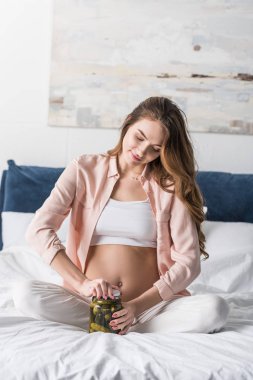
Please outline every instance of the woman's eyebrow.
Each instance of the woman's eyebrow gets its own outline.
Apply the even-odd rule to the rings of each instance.
[[[147,139],[147,138],[144,133],[144,132],[139,129],[136,130],[138,131],[142,134],[145,139]],[[153,146],[157,146],[161,147],[161,145],[157,144],[153,144]]]

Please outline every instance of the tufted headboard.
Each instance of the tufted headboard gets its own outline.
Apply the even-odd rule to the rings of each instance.
[[[235,174],[223,172],[207,171],[200,171],[197,175],[197,181],[204,197],[205,203],[208,209],[206,216],[206,219],[212,221],[239,222],[244,222],[253,223],[253,174]]]

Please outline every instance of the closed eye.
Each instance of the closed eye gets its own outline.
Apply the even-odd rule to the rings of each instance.
[[[152,148],[154,152],[155,151],[157,153],[161,152],[160,151],[160,149]],[[142,141],[144,141],[144,139],[140,138],[137,136],[136,135],[137,140]]]

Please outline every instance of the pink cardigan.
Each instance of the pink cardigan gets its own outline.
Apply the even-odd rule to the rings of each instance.
[[[72,160],[65,169],[57,181],[53,190],[42,206],[36,211],[35,215],[26,232],[26,240],[42,257],[45,262],[50,265],[51,261],[59,250],[63,249],[75,265],[84,273],[86,269],[86,260],[93,232],[100,215],[111,195],[114,187],[119,178],[116,156],[112,157],[107,154],[84,154]],[[196,226],[189,212],[181,200],[173,194],[165,192],[159,187],[150,174],[149,165],[146,165],[142,173],[140,181],[149,199],[157,225],[157,260],[160,279],[153,284],[157,288],[162,299],[169,300],[173,295],[178,293],[188,295],[192,295],[186,288],[200,273],[200,251]],[[71,213],[66,247],[62,244],[56,233],[71,210]],[[64,286],[71,289],[71,286],[64,281]]]

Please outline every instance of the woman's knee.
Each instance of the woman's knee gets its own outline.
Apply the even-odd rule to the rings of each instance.
[[[207,299],[206,300],[208,306],[206,310],[206,316],[214,327],[214,330],[217,330],[224,326],[228,318],[230,308],[226,300],[223,298],[217,295],[206,295]]]
[[[13,287],[12,292],[13,301],[16,308],[21,311],[28,308],[30,303],[32,302],[33,294],[34,282],[36,281],[32,280],[26,280],[28,281],[23,281],[18,283]]]
[[[217,295],[211,295],[211,300],[212,308],[219,317],[220,318],[224,320],[226,320],[228,316],[229,312],[229,306],[226,300],[223,298]]]

